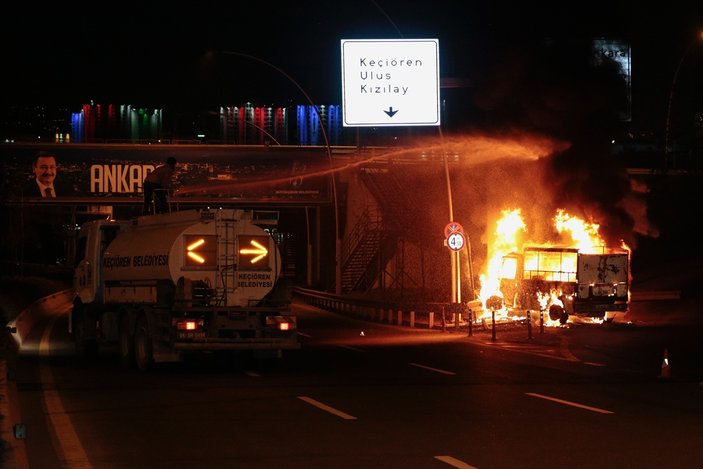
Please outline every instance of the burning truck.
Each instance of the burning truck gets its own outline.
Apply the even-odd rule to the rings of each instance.
[[[515,310],[533,310],[548,311],[550,320],[565,324],[570,315],[585,316],[604,320],[607,313],[626,312],[628,307],[628,270],[629,254],[625,251],[610,251],[596,254],[583,253],[574,248],[556,247],[538,247],[530,246],[524,248],[523,253],[511,253],[503,258],[503,275],[500,280],[501,290],[508,308]]]
[[[624,243],[618,248],[608,248],[598,234],[598,225],[584,222],[560,209],[554,219],[558,234],[570,234],[571,244],[544,244],[526,243],[521,247],[517,245],[517,233],[527,229],[518,210],[503,212],[503,218],[499,221],[493,255],[490,259],[486,274],[482,278],[481,298],[485,309],[496,311],[506,315],[524,317],[525,311],[539,311],[548,312],[549,320],[556,324],[565,324],[571,315],[592,318],[599,321],[611,319],[613,314],[627,312],[629,303],[629,274],[630,250]]]

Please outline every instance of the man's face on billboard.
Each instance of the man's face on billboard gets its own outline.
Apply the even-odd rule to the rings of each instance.
[[[55,157],[49,156],[47,157],[39,157],[33,167],[36,178],[44,185],[52,185],[56,175],[56,162]]]

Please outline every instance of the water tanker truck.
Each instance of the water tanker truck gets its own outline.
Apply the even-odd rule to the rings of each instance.
[[[233,209],[183,211],[138,217],[132,220],[93,220],[82,225],[77,239],[77,262],[74,274],[74,300],[69,322],[69,330],[81,355],[96,355],[100,346],[117,345],[121,361],[126,365],[136,365],[142,372],[152,368],[155,363],[180,360],[190,352],[243,351],[257,358],[272,359],[281,357],[284,350],[298,349],[296,318],[289,314],[289,296],[279,280],[281,272],[281,256],[274,239],[267,230],[276,225],[276,217],[270,212]]]

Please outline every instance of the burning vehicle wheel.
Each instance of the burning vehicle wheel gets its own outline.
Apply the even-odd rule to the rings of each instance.
[[[552,304],[549,308],[549,318],[553,321],[559,321],[562,325],[566,323],[568,319],[568,314],[562,306],[556,304]]]
[[[494,296],[489,297],[487,301],[486,302],[486,308],[490,310],[500,310],[503,306],[503,301],[501,297],[496,295],[492,295]]]
[[[147,371],[151,369],[154,363],[153,354],[153,345],[150,337],[149,336],[146,317],[142,315],[138,318],[135,331],[134,341],[135,359],[137,366],[140,371]]]

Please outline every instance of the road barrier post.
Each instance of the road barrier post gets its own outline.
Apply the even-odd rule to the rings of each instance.
[[[532,329],[531,318],[531,314],[530,310],[527,310],[526,314],[527,316],[527,321],[528,339],[531,340],[532,338]]]
[[[542,307],[540,310],[540,334],[543,334],[544,332],[544,310]]]
[[[496,341],[496,332],[495,313],[495,308],[492,308],[491,313],[492,311],[492,341]]]

